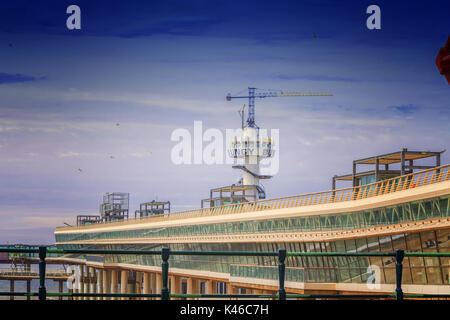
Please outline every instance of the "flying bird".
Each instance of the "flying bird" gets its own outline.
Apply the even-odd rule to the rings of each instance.
[[[110,157],[111,159],[115,159],[115,158],[112,154]]]
[[[120,123],[116,123],[116,126],[120,126]]]
[[[82,172],[82,169],[80,168],[77,169],[79,170],[77,171]]]
[[[313,32],[313,37],[316,38],[317,38],[317,35],[314,33]]]
[[[14,45],[11,43],[10,42],[8,46],[11,47]]]

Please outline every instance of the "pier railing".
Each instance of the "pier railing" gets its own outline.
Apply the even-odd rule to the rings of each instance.
[[[151,251],[147,250],[113,250],[91,249],[52,249],[42,246],[37,249],[5,248],[0,248],[0,252],[16,252],[37,253],[39,257],[39,292],[0,292],[0,296],[36,296],[41,300],[45,300],[49,297],[114,297],[145,298],[159,298],[163,300],[170,300],[170,298],[269,298],[283,300],[290,298],[306,298],[358,299],[379,298],[385,298],[399,300],[406,298],[450,298],[450,294],[404,294],[402,287],[403,257],[450,257],[450,253],[429,253],[407,252],[400,249],[393,252],[374,252],[370,253],[354,252],[288,252],[282,248],[275,252],[271,252],[201,251],[172,251],[165,246],[160,250]],[[47,292],[45,284],[46,276],[46,260],[47,254],[97,254],[101,255],[110,254],[145,255],[160,255],[162,262],[161,266],[162,282],[161,293],[150,294],[118,293],[79,293]],[[169,267],[169,259],[171,255],[198,256],[265,256],[278,258],[278,290],[276,294],[171,294],[168,287]],[[391,294],[287,294],[285,288],[285,276],[286,270],[285,259],[290,256],[301,256],[305,257],[320,256],[394,257],[396,263],[396,290]]]
[[[344,202],[365,199],[434,184],[450,180],[450,164],[393,178],[376,182],[361,186],[300,195],[269,199],[250,202],[232,204],[208,208],[204,208],[184,211],[173,212],[165,214],[149,216],[136,219],[130,219],[127,221],[111,221],[102,223],[110,226],[116,224],[134,224],[139,222],[169,220],[208,216],[213,216],[267,210],[282,209],[315,205],[319,205]],[[70,227],[71,230],[86,228],[85,226],[82,227]],[[94,227],[98,224],[87,226],[88,227]],[[61,227],[62,230],[67,227]]]

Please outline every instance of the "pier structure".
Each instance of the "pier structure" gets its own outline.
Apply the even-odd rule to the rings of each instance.
[[[272,252],[284,247],[289,252],[389,252],[400,249],[410,252],[450,252],[450,164],[353,187],[295,196],[224,205],[127,220],[82,226],[56,228],[55,233],[57,247],[68,249],[109,249],[159,250],[167,246],[176,251],[221,251]],[[287,293],[310,294],[368,294],[393,292],[395,288],[395,262],[392,257],[332,256],[287,256],[286,261],[285,289]],[[169,283],[170,293],[275,293],[278,288],[277,257],[249,256],[245,257],[176,255],[170,258]],[[161,257],[151,256],[111,254],[106,255],[69,254],[58,258],[68,263],[83,264],[96,275],[96,288],[104,293],[120,291],[125,292],[159,293],[161,288]],[[408,257],[403,260],[403,288],[405,293],[412,294],[434,293],[450,294],[450,262],[448,258],[434,257]]]
[[[15,292],[15,283],[18,281],[26,281],[26,292],[29,293],[31,292],[31,281],[34,279],[39,279],[39,272],[30,269],[26,270],[22,270],[14,268],[0,268],[0,280],[5,280],[10,282],[9,292]],[[64,281],[65,282],[69,279],[70,275],[62,270],[54,270],[50,269],[46,271],[46,278],[58,282],[58,291],[59,293],[63,292]],[[14,300],[14,296],[10,296],[10,300]],[[31,297],[27,295],[27,300],[31,300]],[[58,299],[62,300],[62,296]]]

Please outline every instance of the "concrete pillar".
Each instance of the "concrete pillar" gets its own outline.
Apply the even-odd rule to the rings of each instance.
[[[91,280],[87,277],[87,273],[86,271],[85,276],[83,282],[83,288],[84,286],[83,291],[85,293],[89,293],[89,282],[87,281]],[[90,298],[88,297],[84,297],[83,300],[89,300]]]
[[[156,294],[158,293],[156,289],[156,275],[157,274],[153,273],[148,274],[150,275],[150,289],[152,294]],[[153,298],[151,299],[155,299],[157,298]]]
[[[193,278],[192,279],[192,290],[194,294],[200,294],[200,285],[201,281],[199,279]],[[195,298],[192,300],[197,300],[200,298]]]
[[[147,272],[144,272],[143,275],[143,294],[150,294],[151,292],[151,274]],[[149,300],[149,298],[144,298],[144,300]]]
[[[128,281],[128,270],[122,270],[121,273],[121,282],[120,287],[122,295],[127,293]],[[123,297],[120,299],[125,300],[128,298]]]
[[[162,286],[162,277],[161,273],[156,273],[155,277],[156,287],[156,293],[161,294]]]
[[[80,278],[80,282],[79,282],[78,286],[75,291],[77,293],[83,293],[84,288],[83,284],[84,270],[83,265],[78,265]],[[75,300],[83,300],[83,298],[81,297],[76,297]]]
[[[194,293],[193,289],[194,285],[194,279],[192,277],[188,277],[190,278],[187,278],[187,294],[192,294]],[[193,300],[193,298],[186,298],[189,300]]]
[[[103,293],[110,293],[111,287],[111,270],[105,269],[103,271]],[[104,300],[110,300],[110,298],[108,297],[104,297]]]
[[[58,280],[58,292],[61,293],[63,292],[63,282],[62,280]],[[61,296],[60,295],[59,300],[63,300],[63,297]]]
[[[31,292],[31,280],[26,280],[26,288],[27,286],[26,292],[29,293]],[[27,300],[31,300],[31,297],[29,296],[27,296]]]
[[[118,271],[116,270],[111,270],[111,293],[118,293]],[[114,297],[112,297],[111,300],[118,300],[118,298]]]
[[[143,273],[141,272],[136,272],[135,288],[134,293],[141,294],[143,291]],[[142,300],[141,296],[134,299],[137,300]]]
[[[10,292],[13,293],[14,293],[15,282],[12,278],[10,281]],[[14,296],[12,294],[10,297],[10,300],[14,300]]]
[[[206,294],[214,294],[215,289],[214,286],[214,281],[209,279],[209,280],[206,281]]]
[[[137,292],[136,287],[136,279],[134,278],[128,279],[127,289],[127,293],[135,293]],[[126,298],[129,300],[134,300],[134,298]]]
[[[182,293],[181,290],[181,283],[182,277],[172,276],[171,287],[171,293],[175,293],[178,294]],[[173,298],[176,300],[180,300],[180,298]]]
[[[89,267],[89,292],[92,293],[96,293],[95,276],[95,270],[93,267]],[[90,297],[89,300],[96,300],[95,297]]]
[[[103,293],[103,269],[97,269],[97,293]],[[97,297],[97,300],[103,300],[103,297]]]

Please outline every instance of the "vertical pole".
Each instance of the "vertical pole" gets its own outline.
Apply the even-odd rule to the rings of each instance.
[[[103,293],[108,294],[112,292],[110,292],[111,286],[111,270],[107,269],[104,269],[103,272]],[[103,300],[111,300],[110,297],[103,297]]]
[[[379,159],[377,156],[376,160],[375,171],[375,182],[378,182],[380,180],[379,171]]]
[[[111,271],[111,293],[118,293],[118,273],[119,271],[115,269],[114,269],[112,270]],[[112,297],[111,300],[118,300],[120,299],[116,297]]]
[[[26,282],[27,292],[29,294],[31,291],[31,280],[27,280]],[[31,295],[30,297],[28,294],[27,299],[28,301],[31,300]]]
[[[121,273],[120,294],[125,294],[127,293],[128,283],[128,270],[122,270]],[[126,300],[129,298],[123,297],[122,296],[121,300]]]
[[[161,291],[156,290],[156,274],[154,273],[150,273],[150,293],[154,294]],[[153,300],[156,298],[151,298],[149,299]]]
[[[63,282],[64,281],[60,280],[58,282],[58,292],[61,293],[63,292]],[[59,300],[63,300],[63,297],[61,296],[60,295]]]
[[[103,269],[97,269],[97,293],[103,293]],[[97,300],[103,300],[103,297],[97,297]]]
[[[278,258],[279,284],[279,291],[278,289],[279,296],[279,300],[286,300],[286,294],[284,286],[285,276],[285,267],[286,249],[282,248],[280,248],[278,252]]]
[[[399,249],[395,251],[396,267],[396,288],[395,292],[396,300],[403,300],[403,292],[401,287],[402,279],[402,274],[403,266],[402,262],[404,257],[404,250]]]
[[[187,278],[187,286],[186,284],[187,290],[186,289],[187,293],[187,294],[191,294],[195,293],[193,291],[194,282],[192,276],[191,276]],[[188,298],[188,300],[192,300],[194,298]]]
[[[437,154],[436,157],[436,167],[439,167],[441,165],[440,160],[440,154]],[[436,170],[436,179],[438,179],[440,174],[440,170]],[[438,182],[437,180],[436,182]],[[441,180],[442,182],[442,179]]]
[[[168,287],[168,271],[169,265],[168,261],[170,254],[170,249],[167,247],[163,247],[161,251],[162,261],[163,259],[162,266],[162,283],[161,296],[161,300],[170,300]]]
[[[403,148],[401,154],[401,175],[404,175],[405,173],[405,154],[407,150],[406,148]]]
[[[156,273],[155,276],[155,293],[161,293],[162,289],[162,277],[161,273]]]
[[[10,293],[14,293],[15,289],[14,287],[15,284],[13,279],[10,279]],[[10,295],[10,300],[14,300],[14,295]]]
[[[356,164],[357,163],[353,162],[352,178],[352,181],[353,187],[356,187]]]
[[[40,257],[39,266],[39,277],[40,281],[39,292],[38,294],[39,300],[46,300],[45,276],[46,262],[45,263],[46,254],[46,247],[44,246],[40,246],[39,249],[39,259]]]
[[[89,267],[89,276],[90,280],[89,285],[89,289],[90,293],[96,293],[96,288],[95,290],[96,285],[95,278],[95,268],[93,267]],[[90,297],[89,300],[94,300],[97,298],[93,297]]]
[[[213,285],[213,281],[210,279],[209,278],[206,282],[206,294],[214,294]]]
[[[146,272],[144,272],[143,275],[143,293],[146,294],[150,294],[151,292],[151,280],[150,273]],[[150,298],[144,298],[144,300],[150,300]]]

